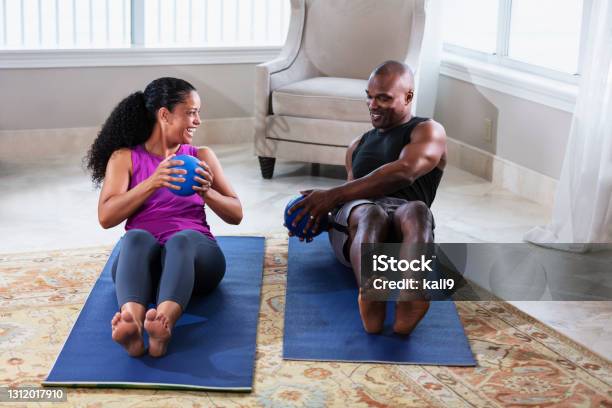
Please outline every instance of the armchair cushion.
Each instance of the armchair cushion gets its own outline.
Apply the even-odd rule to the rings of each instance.
[[[284,86],[272,92],[272,112],[277,115],[324,119],[331,119],[339,121],[370,122],[369,113],[366,102],[365,91],[367,87],[367,81],[358,79],[323,77],[315,77]]]
[[[304,30],[303,43],[304,52],[310,61],[323,76],[366,79],[375,66],[388,59],[404,60],[411,65],[416,61],[406,57],[408,53],[416,50],[410,46],[410,42],[419,36],[412,33],[415,28],[415,15],[422,7],[423,0],[386,0],[382,1],[366,0],[310,0],[307,7],[306,26]],[[419,40],[416,48],[420,48]]]

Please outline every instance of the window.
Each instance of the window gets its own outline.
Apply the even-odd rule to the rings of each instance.
[[[444,26],[445,30],[444,37],[446,42],[466,48],[492,54],[496,49],[498,5],[496,1],[488,0],[471,0],[455,1],[447,0],[444,5],[443,11],[444,15]]]
[[[204,46],[282,45],[285,39],[289,16],[289,0],[146,0],[145,5],[145,45],[151,47]]]
[[[290,10],[289,0],[0,0],[0,50],[83,49],[103,48],[108,49],[136,47],[159,48],[222,46],[228,47],[278,46],[283,44],[287,33]]]
[[[579,61],[581,34],[584,11],[588,8],[588,0],[445,0],[444,6],[445,10],[443,18],[445,50],[457,54],[472,57],[525,71],[563,80],[570,80],[571,76],[579,74]]]
[[[576,0],[512,0],[512,9],[508,56],[516,60],[573,74],[578,72],[578,65],[582,11],[582,0]]]
[[[0,0],[0,22],[2,28],[0,34],[0,49],[16,50],[23,49],[108,48],[130,47],[130,0]]]

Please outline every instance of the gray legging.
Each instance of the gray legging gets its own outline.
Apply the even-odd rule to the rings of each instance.
[[[224,275],[226,266],[225,258],[216,241],[199,232],[191,230],[184,230],[175,234],[163,245],[159,244],[152,234],[145,230],[135,229],[127,232],[122,239],[120,252],[112,267],[112,276],[115,283],[117,299],[120,307],[127,302],[136,302],[145,306],[157,300],[157,304],[170,300],[179,304],[184,311],[192,295],[200,295],[208,293],[217,287]]]

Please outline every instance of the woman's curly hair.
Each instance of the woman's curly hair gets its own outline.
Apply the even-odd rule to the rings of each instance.
[[[103,181],[109,159],[114,152],[121,148],[131,148],[144,143],[150,136],[156,121],[157,110],[164,107],[172,111],[176,105],[184,101],[186,97],[191,91],[196,91],[195,87],[186,81],[177,78],[163,77],[155,80],[148,84],[143,93],[139,91],[131,94],[120,102],[113,110],[106,120],[84,159],[87,167],[91,172],[92,181],[98,186]]]

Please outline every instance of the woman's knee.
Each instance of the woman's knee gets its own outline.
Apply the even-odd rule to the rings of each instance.
[[[122,240],[119,255],[113,265],[112,273],[114,282],[122,286],[133,287],[134,282],[142,283],[151,279],[151,274],[156,270],[155,263],[159,255],[160,246],[157,240],[150,232],[140,229],[134,229],[126,232]]]
[[[122,239],[120,253],[119,257],[121,258],[120,264],[124,266],[128,265],[132,266],[141,262],[148,262],[159,253],[160,246],[157,240],[150,232],[140,229],[134,229],[126,232]]]
[[[191,230],[184,230],[174,234],[169,238],[165,244],[166,250],[172,249],[175,250],[185,250],[194,246],[194,241],[201,233]]]
[[[126,232],[123,238],[124,242],[124,245],[138,246],[147,245],[151,245],[157,243],[157,241],[153,235],[149,232],[145,230],[139,229],[133,229]]]
[[[208,293],[215,289],[220,283],[225,275],[226,267],[226,260],[224,254],[215,242],[214,246],[205,245],[203,249],[202,245],[198,249],[198,253],[196,265],[195,278],[194,293],[199,295]]]

